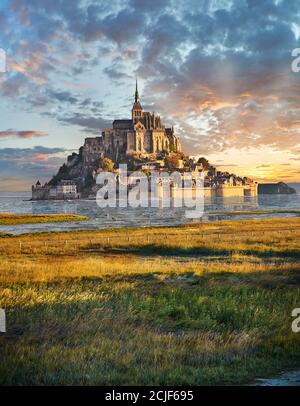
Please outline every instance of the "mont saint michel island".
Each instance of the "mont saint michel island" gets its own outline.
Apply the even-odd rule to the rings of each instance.
[[[96,177],[100,172],[105,171],[114,172],[118,177],[118,164],[127,163],[129,174],[135,171],[141,171],[150,176],[154,171],[158,176],[162,173],[176,171],[180,173],[183,182],[185,175],[190,173],[193,179],[201,172],[204,176],[204,197],[256,196],[258,192],[258,185],[251,178],[217,170],[215,166],[211,165],[205,157],[195,158],[185,154],[178,136],[176,135],[174,127],[166,127],[157,113],[143,110],[136,80],[136,86],[133,104],[131,110],[131,118],[114,120],[111,128],[104,128],[100,137],[89,137],[85,139],[84,145],[80,147],[78,152],[67,157],[67,162],[60,167],[56,175],[48,182],[43,185],[38,181],[32,188],[32,200],[95,198],[99,185],[96,184]]]
[[[58,387],[60,399],[64,385],[69,397],[89,396],[84,387],[91,387],[98,400],[123,400],[138,405],[148,401],[198,401],[209,392],[209,401],[220,396],[241,403],[252,394],[271,398],[268,390],[256,386],[300,386],[300,0],[54,0],[1,0],[0,5],[0,84],[1,102],[0,155],[0,385],[2,405],[10,405],[14,396],[32,401],[38,386],[36,400]],[[299,392],[285,388],[289,398]]]

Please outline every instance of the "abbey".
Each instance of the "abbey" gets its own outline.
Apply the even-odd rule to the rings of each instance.
[[[111,128],[102,129],[101,136],[85,139],[84,145],[80,147],[78,153],[73,152],[51,180],[43,185],[38,181],[32,188],[32,200],[60,199],[74,199],[82,197],[88,197],[95,198],[99,187],[96,182],[97,176],[102,172],[110,171],[118,177],[120,164],[127,163],[129,173],[140,170],[150,176],[152,170],[159,174],[165,171],[176,171],[181,174],[182,180],[189,171],[195,176],[198,172],[203,172],[204,176],[205,197],[257,196],[257,184],[247,177],[242,178],[231,173],[219,171],[203,157],[198,160],[194,157],[190,157],[183,153],[180,142],[174,131],[174,127],[168,128],[163,124],[161,118],[154,113],[144,111],[139,98],[138,88],[136,83],[134,102],[131,111],[131,118],[114,120]]]
[[[101,137],[86,138],[82,151],[83,157],[83,162],[85,167],[93,167],[95,163],[102,157],[107,157],[111,159],[116,163],[124,161],[128,156],[137,154],[142,158],[146,158],[150,156],[157,156],[162,153],[174,153],[181,152],[181,144],[174,132],[174,127],[166,128],[163,124],[160,117],[154,113],[143,111],[138,92],[137,81],[136,84],[135,97],[131,113],[131,119],[114,120],[111,128],[103,129]]]

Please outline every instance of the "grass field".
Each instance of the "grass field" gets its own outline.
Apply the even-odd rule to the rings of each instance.
[[[85,216],[74,214],[20,214],[0,213],[0,225],[14,225],[18,224],[39,223],[67,222],[76,221],[80,221],[87,220],[87,217]]]
[[[18,237],[5,237],[0,240],[0,307],[6,308],[8,333],[0,335],[0,384],[39,384],[166,385],[243,384],[251,383],[257,378],[265,377],[300,366],[300,334],[291,332],[292,310],[300,305],[300,217],[281,219],[268,219],[218,222],[172,228],[152,228],[63,233],[48,233]]]

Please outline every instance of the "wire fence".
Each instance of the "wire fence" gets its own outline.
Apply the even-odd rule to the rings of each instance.
[[[85,247],[85,251],[94,250],[97,248],[127,245],[142,245],[159,244],[164,245],[181,242],[192,245],[207,241],[240,242],[244,239],[260,242],[266,241],[271,242],[293,239],[299,234],[299,242],[300,240],[300,227],[295,227],[291,229],[266,228],[262,230],[248,230],[241,232],[234,230],[213,230],[204,232],[187,228],[185,233],[181,228],[180,233],[148,233],[133,235],[135,234],[127,235],[121,233],[117,235],[105,235],[92,237],[60,238],[56,238],[43,236],[39,239],[28,239],[29,236],[11,239],[1,239],[0,248],[0,254],[6,254],[11,251],[27,254],[35,250],[56,251],[72,251]]]

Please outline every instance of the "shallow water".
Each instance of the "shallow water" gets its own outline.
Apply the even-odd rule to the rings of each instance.
[[[284,217],[293,216],[293,214],[244,215],[234,216],[216,216],[209,213],[214,212],[260,210],[285,210],[300,209],[300,185],[292,185],[297,187],[297,194],[291,195],[260,195],[256,197],[217,198],[205,200],[205,211],[202,219],[191,220],[186,218],[185,213],[186,208],[110,208],[102,209],[98,207],[96,201],[90,200],[62,201],[28,201],[30,198],[30,193],[24,192],[0,192],[0,213],[27,213],[31,214],[50,213],[72,213],[84,215],[89,218],[87,221],[66,223],[28,224],[8,226],[0,226],[0,232],[6,232],[18,234],[29,232],[54,231],[88,229],[130,227],[159,226],[166,226],[183,224],[192,222],[207,221],[230,219],[244,219],[272,217]]]
[[[300,370],[296,370],[298,371],[294,371],[280,374],[281,375],[272,378],[260,379],[257,380],[255,384],[252,385],[257,386],[300,386]]]

